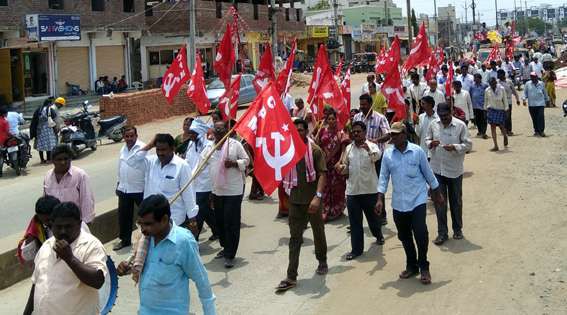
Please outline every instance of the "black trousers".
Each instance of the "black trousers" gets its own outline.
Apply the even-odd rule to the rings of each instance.
[[[487,126],[487,122],[486,111],[482,109],[475,109],[477,108],[473,109],[475,117],[475,123],[477,127],[478,131],[479,134],[484,135],[486,134]]]
[[[205,221],[211,229],[213,235],[218,235],[217,230],[217,225],[214,211],[211,207],[210,200],[212,193],[210,192],[196,192],[196,202],[199,208],[198,214],[196,218],[197,220],[198,230],[197,241],[203,227]]]
[[[426,222],[426,204],[421,204],[413,209],[412,211],[404,212],[398,211],[394,209],[393,216],[398,232],[398,238],[402,243],[406,256],[406,270],[429,270],[429,262],[427,261],[428,241],[428,232]],[[414,237],[417,245],[417,254],[414,242]]]
[[[348,216],[351,229],[351,253],[356,256],[361,255],[364,250],[363,214],[365,216],[372,235],[378,239],[382,238],[381,225],[380,219],[374,211],[378,196],[378,194],[366,194],[362,195],[347,195],[347,202]]]
[[[241,207],[243,195],[229,196],[219,196],[213,195],[213,200],[218,234],[221,247],[224,249],[224,257],[231,259],[235,258],[239,243],[241,219]]]
[[[509,109],[507,113],[506,112],[505,127],[507,132],[511,132],[512,130],[512,112],[513,106],[510,102],[509,107]]]
[[[462,183],[463,177],[462,175],[456,178],[450,178],[435,174],[436,177],[439,183],[439,188],[444,198],[444,204],[435,206],[438,226],[438,236],[448,236],[447,211],[447,199],[449,202],[453,232],[461,232],[463,227],[462,214]]]
[[[125,244],[131,244],[131,238],[133,226],[133,222],[134,206],[139,206],[143,199],[143,193],[124,193],[120,191],[116,191],[118,198],[118,208],[119,230],[119,237],[121,241]]]
[[[546,108],[543,106],[531,106],[529,107],[528,107],[530,115],[532,120],[534,132],[539,134],[544,132],[545,126],[544,109]]]

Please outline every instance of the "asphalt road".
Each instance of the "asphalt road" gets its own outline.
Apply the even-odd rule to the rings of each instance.
[[[25,228],[34,212],[35,201],[42,195],[42,187],[44,174],[53,166],[40,164],[37,151],[32,150],[33,157],[27,169],[21,177],[16,177],[12,169],[4,168],[4,177],[0,178],[0,213],[3,218],[0,222],[0,239],[8,237],[15,240]],[[73,165],[83,168],[89,174],[92,187],[95,194],[96,210],[98,212],[117,206],[115,192],[117,173],[117,158],[122,144],[116,144],[109,140],[104,140],[103,145],[99,145],[97,151],[93,152],[89,150],[84,151],[78,159],[73,161]],[[176,135],[181,132],[181,128],[183,117],[177,117],[143,125],[138,128],[141,140],[149,141],[156,132],[166,132]],[[354,74],[352,78],[353,93],[351,94],[353,107],[358,107],[358,98],[360,94],[360,86],[365,80],[365,74]],[[293,87],[291,92],[294,97],[306,97],[307,87],[297,88]]]

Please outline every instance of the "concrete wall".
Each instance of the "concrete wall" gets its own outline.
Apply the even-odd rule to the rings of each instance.
[[[184,86],[176,97],[171,105],[167,102],[160,89],[147,90],[138,92],[119,94],[112,99],[106,97],[102,98],[99,104],[102,118],[123,114],[127,116],[129,124],[138,125],[161,119],[179,115],[186,115],[195,112],[195,105],[186,97],[186,86]]]

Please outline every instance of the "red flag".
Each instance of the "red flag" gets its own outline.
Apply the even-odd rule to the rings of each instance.
[[[207,96],[203,72],[200,55],[197,53],[195,57],[195,65],[187,91],[188,98],[192,100],[195,104],[198,110],[201,114],[205,114],[210,110],[211,104]]]
[[[413,68],[427,63],[431,54],[431,49],[429,47],[424,21],[420,27],[419,32],[413,44],[409,55],[403,67],[403,71],[406,72]]]
[[[322,82],[323,77],[327,71],[330,71],[330,69],[326,50],[325,45],[321,44],[318,51],[312,78],[308,91],[307,103],[312,104],[317,95]]]
[[[296,40],[294,40],[292,46],[290,54],[287,59],[285,68],[278,74],[276,84],[277,91],[282,95],[286,95],[289,90],[290,86],[293,67],[296,51]]]
[[[275,73],[272,54],[271,47],[268,42],[264,47],[264,52],[261,58],[259,67],[254,78],[253,83],[256,93],[260,93],[260,92],[267,84],[267,83],[271,82],[275,80]]]
[[[506,48],[505,53],[506,57],[512,60],[514,55],[514,44],[513,40],[508,40],[506,44]]]
[[[268,195],[272,193],[282,180],[305,155],[306,145],[300,137],[273,83],[269,83],[267,87],[263,89],[235,126],[235,131],[254,148],[254,174],[264,190]]]
[[[448,65],[449,70],[448,75],[448,77],[445,83],[445,93],[446,97],[450,98],[452,95],[452,85],[454,78],[454,72],[453,61],[451,60],[449,60]]]
[[[323,77],[322,82],[316,97],[319,101],[318,115],[318,119],[323,118],[323,105],[328,104],[332,106],[338,113],[343,112],[345,108],[344,103],[343,96],[340,88],[338,84],[329,68],[325,73]]]
[[[400,73],[397,69],[392,71],[387,74],[382,86],[381,90],[386,99],[387,99],[388,107],[395,111],[393,121],[398,121],[402,120],[406,118],[406,107]]]
[[[341,57],[339,61],[339,63],[335,71],[334,77],[338,80],[339,79],[341,74],[344,61],[342,57]]]
[[[343,100],[343,104],[337,111],[337,116],[340,128],[343,128],[350,118],[351,100],[351,92],[350,88],[351,84],[351,72],[350,66],[346,72],[343,80],[341,83],[340,87]]]
[[[190,72],[187,63],[186,48],[183,46],[170,66],[166,71],[163,76],[163,80],[161,88],[162,92],[170,105],[173,101],[173,100],[180,90],[184,83],[188,81],[190,77]]]
[[[235,78],[231,84],[229,89],[225,91],[225,92],[220,98],[218,105],[218,107],[220,110],[223,121],[228,121],[236,118],[238,107],[238,103],[240,88],[241,74],[238,74]]]
[[[495,43],[486,60],[485,63],[489,63],[494,60],[498,60],[502,57],[500,57],[500,53],[499,44],[497,43]]]
[[[217,53],[213,65],[214,70],[218,75],[219,79],[224,83],[225,89],[229,89],[230,83],[232,70],[235,62],[235,53],[234,48],[232,42],[232,35],[231,28],[229,24],[227,24],[226,30],[222,39],[217,49]]]
[[[428,81],[435,78],[437,74],[440,70],[440,66],[441,66],[443,54],[442,50],[439,48],[432,53],[428,63],[428,71],[427,71],[425,79]]]
[[[375,70],[376,74],[389,73],[392,71],[398,71],[399,62],[401,57],[400,50],[400,45],[399,38],[396,36],[392,43],[389,50],[382,58],[378,60],[376,64]]]

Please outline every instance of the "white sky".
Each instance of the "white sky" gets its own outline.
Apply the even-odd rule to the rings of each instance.
[[[480,18],[481,22],[485,22],[489,25],[495,25],[495,0],[475,0],[476,4],[476,14],[480,13]],[[437,7],[444,6],[451,4],[455,6],[458,19],[462,17],[463,22],[465,19],[465,3],[468,7],[468,22],[472,21],[472,10],[470,7],[472,0],[437,0]],[[416,15],[423,12],[433,17],[434,7],[433,0],[411,0],[411,7],[415,9]],[[567,6],[567,0],[528,0],[527,3],[528,7],[537,6],[541,4],[549,4],[555,7],[566,4]],[[497,0],[498,4],[498,10],[505,9],[514,9],[514,0]],[[406,6],[407,0],[392,0],[397,6],[402,8],[402,15],[406,16]],[[525,7],[525,0],[515,0],[518,9]]]

